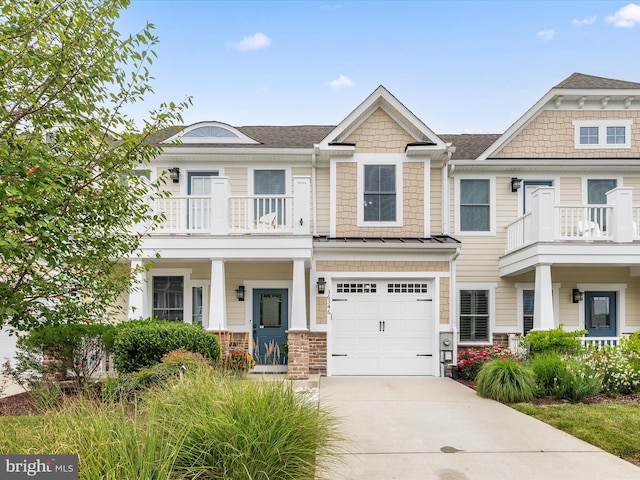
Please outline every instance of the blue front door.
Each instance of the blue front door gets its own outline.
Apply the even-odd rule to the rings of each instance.
[[[254,355],[257,365],[274,365],[281,364],[283,360],[279,352],[283,344],[287,342],[288,316],[288,289],[253,289],[253,329]]]
[[[602,292],[588,291],[584,293],[585,305],[585,329],[588,331],[587,336],[598,337],[612,337],[617,336],[617,325],[616,292]]]

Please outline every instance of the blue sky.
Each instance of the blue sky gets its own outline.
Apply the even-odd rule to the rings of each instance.
[[[336,125],[364,100],[378,85],[383,85],[436,133],[502,133],[549,90],[574,72],[640,82],[640,1],[437,1],[251,1],[133,0],[116,27],[123,33],[137,32],[147,21],[153,24],[161,43],[155,48],[158,58],[151,67],[156,95],[130,113],[137,119],[161,101],[178,101],[193,95],[194,106],[184,114],[185,124],[212,119],[236,126],[255,125]]]

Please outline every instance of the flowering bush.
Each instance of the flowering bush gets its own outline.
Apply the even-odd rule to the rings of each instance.
[[[465,349],[458,352],[458,374],[460,378],[470,380],[475,380],[478,373],[483,365],[487,362],[496,359],[510,358],[512,356],[509,350],[496,347],[486,347],[480,350]]]
[[[631,339],[622,338],[619,345],[614,347],[608,346],[603,347],[597,350],[590,348],[585,354],[585,359],[591,366],[597,370],[602,379],[602,392],[608,395],[613,396],[621,394],[628,394],[640,392],[640,343],[637,338],[632,337]]]
[[[234,371],[247,371],[254,367],[256,363],[254,359],[250,353],[245,351],[232,351],[227,357],[224,362],[224,366],[228,369]]]

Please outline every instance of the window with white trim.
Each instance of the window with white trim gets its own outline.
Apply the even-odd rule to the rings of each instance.
[[[364,222],[396,222],[396,170],[395,165],[364,165]]]
[[[486,179],[460,179],[460,231],[465,232],[487,232],[491,230],[490,213],[490,180]]]
[[[523,307],[522,315],[523,335],[527,335],[529,331],[533,329],[534,315],[535,290],[522,290],[522,309]]]
[[[152,313],[153,317],[164,320],[181,322],[184,321],[184,276],[153,276],[153,308]]]
[[[573,122],[574,128],[574,146],[578,149],[627,148],[632,147],[630,142],[632,121],[623,119],[621,120],[577,120]]]
[[[489,311],[490,294],[489,290],[468,290],[464,289],[459,291],[459,332],[460,342],[489,342],[489,326],[490,318]]]

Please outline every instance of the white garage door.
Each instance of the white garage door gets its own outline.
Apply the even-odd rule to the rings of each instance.
[[[336,375],[433,375],[435,358],[434,353],[434,305],[430,283],[413,281],[401,282],[396,280],[382,281],[377,280],[369,282],[356,281],[338,282],[334,285],[331,306],[331,374]]]

